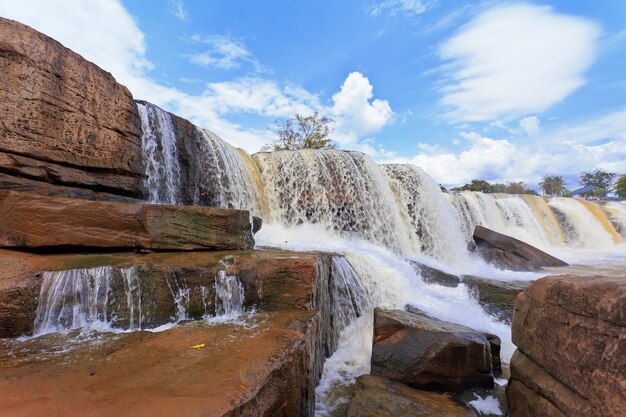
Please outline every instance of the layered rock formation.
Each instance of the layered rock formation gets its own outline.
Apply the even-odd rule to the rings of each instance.
[[[621,415],[626,408],[626,285],[621,277],[586,277],[562,276],[543,278],[533,283],[517,297],[512,324],[512,340],[518,348],[511,361],[511,378],[507,391],[511,417],[577,417],[590,416],[607,417]]]
[[[519,271],[534,271],[544,267],[552,267],[567,266],[568,264],[524,242],[506,235],[491,230],[479,225],[474,230],[473,238],[479,252],[487,261],[501,268]]]
[[[49,193],[63,194],[63,189],[56,186],[67,186],[127,196],[141,196],[141,177],[142,173],[140,120],[130,92],[116,81],[111,75],[54,40],[18,22],[0,18],[0,70],[3,79],[0,94],[0,170],[5,175],[1,183],[14,186],[18,184],[29,191],[47,189]],[[25,178],[36,182],[24,182]]]
[[[435,389],[447,391],[460,391],[475,387],[493,387],[493,377],[492,346],[484,333],[462,326],[441,321],[423,314],[398,310],[383,310],[377,307],[374,312],[374,336],[371,363],[371,373],[421,389]],[[497,346],[493,351],[499,351],[499,340],[494,336],[489,335]]]
[[[55,198],[11,191],[0,191],[0,247],[27,248],[45,248],[60,247],[101,249],[126,248],[140,248],[162,250],[223,250],[250,249],[254,246],[249,211],[188,206],[150,205],[146,204],[91,201],[75,199]]]

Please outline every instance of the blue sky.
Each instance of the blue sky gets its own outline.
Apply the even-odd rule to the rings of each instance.
[[[273,138],[267,128],[278,118],[318,111],[335,119],[334,138],[340,148],[361,150],[380,162],[416,163],[443,185],[457,185],[478,177],[493,181],[522,180],[535,185],[544,174],[564,174],[574,189],[578,172],[598,167],[623,173],[626,169],[626,1],[553,1],[535,2],[412,0],[346,1],[210,1],[174,0],[150,1],[128,0],[0,0],[0,15],[22,21],[51,36],[109,71],[138,98],[146,99],[213,131],[230,143],[253,153]]]

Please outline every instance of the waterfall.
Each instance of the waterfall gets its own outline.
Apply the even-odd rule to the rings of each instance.
[[[331,302],[331,309],[333,334],[338,334],[346,327],[371,308],[371,296],[361,280],[361,278],[347,259],[342,256],[333,256],[331,262],[331,280],[329,290]]]
[[[368,157],[358,152],[331,150],[303,150],[295,152],[286,151],[267,153],[258,153],[253,156],[257,163],[263,180],[270,210],[268,221],[292,226],[309,223],[319,224],[342,235],[362,238],[382,245],[402,254],[419,252],[419,242],[414,234],[405,232],[411,229],[410,218],[405,208],[399,206],[384,171]]]
[[[244,312],[244,290],[243,286],[236,275],[227,275],[225,270],[219,270],[215,284],[215,293],[216,317],[236,318]]]
[[[171,114],[149,103],[137,102],[137,106],[142,122],[142,150],[144,166],[144,188],[147,192],[149,201],[153,203],[176,204],[180,202],[181,173],[177,148],[176,137]]]
[[[611,202],[604,205],[603,208],[614,227],[621,235],[623,240],[626,240],[626,203]]]

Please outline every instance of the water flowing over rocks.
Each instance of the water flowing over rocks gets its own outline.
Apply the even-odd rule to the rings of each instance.
[[[474,413],[453,399],[447,394],[416,390],[405,385],[382,377],[370,375],[364,375],[357,378],[352,399],[348,409],[347,417],[425,417],[429,416],[446,417],[474,417]]]
[[[123,195],[139,197],[142,171],[140,120],[130,92],[109,74],[57,42],[25,25],[0,17],[0,71],[3,75],[0,96],[0,169],[4,174],[21,179]],[[32,192],[38,187],[33,185]]]
[[[374,312],[374,336],[372,354],[372,374],[398,381],[417,389],[434,389],[446,391],[460,391],[475,387],[492,387],[494,383],[491,346],[484,333],[462,326],[444,322],[419,313],[397,310],[384,310],[377,308]]]
[[[139,248],[163,250],[220,250],[251,249],[254,245],[248,211],[187,206],[174,206],[92,201],[48,197],[11,191],[0,191],[0,247],[27,248],[73,247],[88,248]]]
[[[552,267],[567,266],[568,264],[526,243],[519,240],[494,231],[481,226],[476,226],[473,236],[475,242],[478,250],[487,261],[505,269],[511,269],[517,271],[533,271],[543,267]]]
[[[528,287],[530,281],[504,281],[489,279],[468,275],[461,276],[462,281],[468,288],[472,296],[476,298],[486,311],[500,320],[510,323],[513,313],[515,300],[518,294]]]
[[[597,416],[607,417],[620,415],[626,407],[626,285],[622,277],[591,277],[557,276],[543,278],[533,283],[517,297],[512,324],[512,339],[518,348],[511,361],[511,378],[507,391],[511,417]]]

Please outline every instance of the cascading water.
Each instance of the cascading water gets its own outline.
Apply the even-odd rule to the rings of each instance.
[[[149,201],[153,203],[176,204],[180,202],[181,173],[176,141],[176,137],[171,114],[149,103],[143,102],[137,102],[137,106],[142,122],[142,148],[144,167],[144,187],[148,194]]]
[[[232,318],[236,318],[242,314],[244,310],[244,290],[243,286],[236,275],[229,275],[223,270],[219,270],[217,276],[215,283],[215,295],[216,317]]]
[[[623,240],[626,240],[626,203],[611,202],[603,206],[604,209],[609,219],[615,228],[621,235]]]

